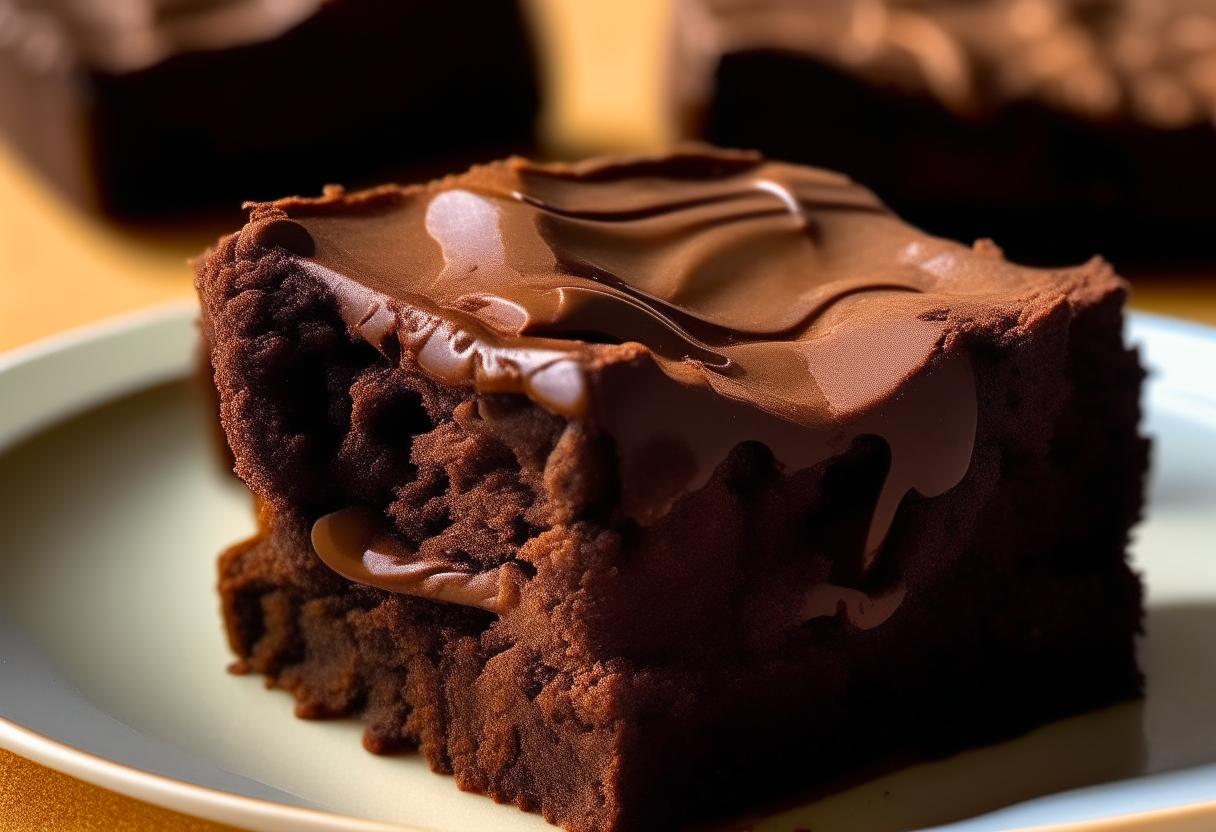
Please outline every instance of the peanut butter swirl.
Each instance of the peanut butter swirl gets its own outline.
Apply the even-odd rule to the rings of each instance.
[[[764,442],[789,472],[806,468],[841,453],[861,434],[879,435],[890,445],[891,463],[859,562],[861,575],[873,566],[901,500],[911,490],[930,498],[956,485],[968,470],[976,428],[976,388],[965,340],[947,326],[951,306],[1027,291],[1037,272],[1007,264],[992,246],[972,249],[922,234],[891,215],[871,193],[835,173],[772,162],[746,153],[690,149],[655,158],[617,158],[574,165],[544,165],[513,159],[423,186],[387,189],[349,198],[335,190],[320,200],[293,199],[256,207],[246,233],[257,244],[282,246],[332,291],[349,329],[395,361],[412,361],[436,380],[485,392],[520,392],[551,412],[589,422],[616,440],[624,510],[642,524],[654,523],[683,495],[701,488],[735,445],[748,440]],[[391,545],[342,547],[334,541],[381,539],[379,531],[328,533],[351,523],[349,514],[319,522],[321,557],[348,577],[399,591],[429,594],[423,582],[443,586],[443,599],[460,601],[463,592],[439,566],[411,570]],[[902,590],[872,604],[828,588],[807,599],[806,616],[834,614],[840,598],[857,626],[875,626],[897,607]],[[495,578],[468,587],[471,605],[497,610]],[[665,477],[652,476],[655,458],[663,459]],[[377,564],[398,564],[380,576]]]

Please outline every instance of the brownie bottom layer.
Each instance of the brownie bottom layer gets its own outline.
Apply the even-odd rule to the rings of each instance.
[[[491,613],[377,590],[337,578],[312,554],[305,523],[266,517],[264,534],[225,553],[220,566],[224,603],[234,642],[244,657],[233,669],[267,674],[268,682],[294,693],[300,718],[359,716],[365,724],[364,746],[377,754],[419,749],[435,772],[455,775],[459,786],[529,810],[574,831],[665,828],[749,810],[766,801],[790,798],[834,776],[896,756],[932,756],[1018,734],[1045,721],[1135,696],[1141,687],[1129,636],[1137,623],[1138,584],[1122,565],[1067,574],[1013,564],[957,569],[935,594],[900,616],[900,631],[869,639],[831,618],[810,622],[785,648],[753,661],[720,662],[709,671],[672,665],[645,667],[623,660],[553,666],[523,644],[508,644]]]

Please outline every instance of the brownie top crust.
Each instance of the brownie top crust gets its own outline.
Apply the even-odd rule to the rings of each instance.
[[[425,185],[383,188],[349,196],[334,187],[319,199],[292,198],[253,206],[250,222],[233,243],[237,258],[257,258],[259,251],[276,250],[331,293],[351,336],[371,344],[393,363],[410,360],[435,381],[484,393],[519,393],[558,416],[586,422],[615,440],[623,509],[643,525],[662,517],[678,497],[702,487],[735,445],[763,441],[788,471],[801,470],[843,452],[857,435],[879,434],[890,446],[891,462],[867,536],[865,563],[875,556],[904,494],[913,489],[930,498],[954,486],[969,469],[978,406],[967,341],[978,330],[990,341],[1014,337],[1026,322],[1057,311],[1073,297],[1118,292],[1120,283],[1100,260],[1071,270],[1035,270],[1012,265],[986,240],[971,248],[925,235],[895,218],[870,192],[831,172],[765,161],[751,153],[689,148],[660,157],[621,157],[572,165],[507,160]]]
[[[727,53],[764,49],[807,55],[875,82],[927,93],[955,110],[988,113],[1012,101],[1030,99],[1092,119],[1128,119],[1163,128],[1177,128],[1210,120],[1216,100],[1216,3],[1211,0],[1103,0],[765,0],[680,0],[676,33],[681,59],[674,81],[685,103],[705,100],[718,58]]]
[[[36,70],[79,63],[104,72],[123,73],[146,68],[178,53],[197,50],[215,50],[251,44],[275,38],[319,10],[321,0],[126,0],[0,0],[0,42],[9,46],[30,67]]]

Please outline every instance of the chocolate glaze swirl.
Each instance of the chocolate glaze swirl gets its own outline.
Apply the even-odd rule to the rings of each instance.
[[[625,511],[643,524],[655,522],[682,495],[700,488],[737,443],[763,441],[790,472],[842,453],[857,436],[876,433],[890,444],[891,462],[857,571],[864,576],[874,562],[901,500],[911,489],[930,498],[954,486],[968,470],[976,426],[975,384],[966,345],[946,323],[951,306],[1028,290],[1037,273],[1005,263],[994,246],[972,249],[926,236],[894,218],[870,192],[833,173],[761,160],[753,154],[692,149],[657,158],[619,158],[574,165],[540,165],[513,159],[420,187],[257,205],[245,233],[251,242],[294,251],[301,267],[331,288],[350,330],[395,360],[411,360],[437,380],[486,392],[520,392],[554,413],[591,422],[615,438]],[[898,606],[901,590],[873,602],[822,586],[808,598],[805,615],[834,614],[839,603],[858,627],[876,626]],[[387,561],[380,550],[350,551],[326,543],[317,550],[342,573],[398,591],[411,592],[409,568],[378,577],[373,564]],[[646,471],[657,448],[675,467],[661,482]],[[474,605],[496,609],[493,591],[478,587]],[[323,540],[373,538],[373,533],[328,535]],[[445,599],[461,596],[442,578]]]

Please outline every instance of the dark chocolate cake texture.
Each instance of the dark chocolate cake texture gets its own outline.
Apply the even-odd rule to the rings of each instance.
[[[1119,265],[1179,267],[1216,264],[1216,204],[1208,196],[1216,186],[1216,0],[679,0],[674,30],[673,117],[684,136],[757,149],[771,156],[840,170],[872,189],[908,221],[954,239],[994,236],[1011,255],[1043,263],[1075,262],[1100,251]]]
[[[260,534],[222,555],[219,588],[237,666],[294,693],[300,717],[362,716],[367,749],[382,753],[417,747],[462,787],[535,812],[571,830],[659,829],[741,811],[899,752],[934,753],[1016,734],[1044,721],[1138,695],[1133,639],[1140,625],[1140,584],[1124,560],[1128,531],[1139,512],[1148,445],[1137,433],[1140,366],[1121,341],[1123,285],[1102,260],[1060,271],[1016,267],[988,240],[967,247],[919,233],[844,176],[734,152],[694,149],[663,156],[544,166],[513,159],[429,184],[266,203],[200,263],[198,280],[226,430],[242,477],[261,500]]]
[[[245,198],[269,199],[286,192],[315,192],[326,182],[376,179],[416,169],[452,170],[452,159],[487,160],[530,145],[538,106],[538,82],[529,32],[516,0],[123,0],[0,0],[0,135],[71,198],[124,217],[146,218],[223,206],[235,209]]]

